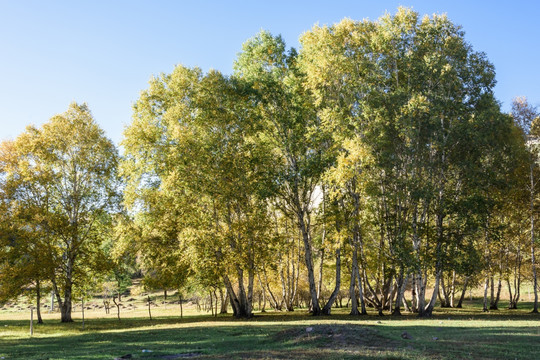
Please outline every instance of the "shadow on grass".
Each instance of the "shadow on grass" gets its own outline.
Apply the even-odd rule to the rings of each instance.
[[[423,321],[458,320],[465,321],[469,320],[478,321],[518,321],[540,320],[540,314],[531,313],[532,304],[522,303],[518,310],[509,310],[503,307],[498,310],[492,310],[488,312],[483,312],[481,307],[476,304],[461,309],[451,308],[435,308],[434,312],[432,317],[420,318],[415,314],[405,312],[400,316],[386,314],[382,317],[373,311],[368,311],[368,315],[352,316],[348,314],[349,309],[345,308],[334,309],[333,315],[316,317],[301,309],[293,312],[275,312],[257,313],[251,319],[236,319],[230,314],[221,314],[216,317],[208,315],[192,315],[181,318],[173,316],[161,316],[155,317],[151,320],[147,317],[127,317],[119,320],[112,318],[90,318],[85,320],[86,332],[93,331],[126,330],[149,326],[160,326],[198,323],[229,323],[233,324],[247,322],[251,323],[264,322],[287,322],[310,321],[319,319],[324,321],[328,320],[336,322],[365,321],[389,321],[393,322],[423,320]],[[76,319],[71,323],[61,323],[57,320],[46,320],[44,324],[35,324],[37,331],[41,330],[41,334],[53,334],[57,332],[83,332],[81,319]],[[0,320],[0,335],[4,325],[12,328],[28,328],[28,320],[19,320]]]
[[[438,358],[443,359],[533,359],[540,353],[540,331],[537,326],[513,325],[513,321],[528,320],[539,320],[539,316],[523,312],[510,316],[505,312],[500,315],[471,313],[476,314],[477,325],[457,326],[445,320],[471,320],[471,314],[438,312],[434,318],[419,321],[415,316],[389,317],[368,316],[355,317],[344,314],[316,318],[300,312],[283,314],[277,313],[264,314],[247,321],[236,320],[226,315],[215,318],[208,316],[195,316],[183,319],[173,318],[159,318],[152,321],[144,318],[134,318],[117,321],[109,319],[93,319],[87,324],[88,328],[83,333],[80,323],[62,324],[50,322],[36,327],[37,337],[21,336],[23,328],[26,333],[28,321],[2,321],[1,325],[8,324],[7,330],[14,326],[14,335],[0,338],[0,355],[8,359],[110,359],[129,354],[135,359],[162,359],[166,356],[196,355],[203,358],[242,358],[247,359],[270,358],[318,358],[343,359],[347,358],[422,359]],[[507,320],[502,324],[494,324],[492,320]]]
[[[374,358],[376,354],[384,353],[386,358],[400,349],[400,342],[386,337],[381,329],[370,326],[332,324],[307,326],[282,324],[270,325],[245,325],[230,323],[216,324],[209,326],[188,326],[171,329],[166,328],[137,330],[114,332],[88,333],[45,338],[32,338],[4,341],[0,347],[0,353],[7,358],[42,359],[110,359],[129,354],[135,359],[158,359],[174,355],[180,356],[190,354],[205,358],[313,358],[317,357],[334,358],[359,357]]]

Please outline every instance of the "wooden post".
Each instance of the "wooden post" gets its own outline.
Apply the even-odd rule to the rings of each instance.
[[[148,298],[148,308],[150,320],[152,320],[151,311],[151,300],[149,295]]]
[[[215,289],[213,292],[215,300],[215,307],[214,316],[217,317],[218,305],[218,300],[217,295]]]
[[[50,313],[54,312],[54,305],[55,307],[54,302],[55,293],[53,290],[51,293],[51,303],[50,307],[49,312]]]
[[[33,336],[33,306],[30,307],[31,311],[30,328],[30,336]]]
[[[84,296],[82,299],[82,327],[83,331],[85,329],[85,325],[84,310]]]
[[[181,315],[180,313],[181,319],[183,318],[183,314],[182,295],[180,291],[179,292],[179,299],[180,307]]]

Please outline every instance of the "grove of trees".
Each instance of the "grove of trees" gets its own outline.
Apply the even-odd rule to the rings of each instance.
[[[539,111],[522,97],[514,99],[511,114],[504,113],[494,96],[495,70],[484,54],[473,50],[461,28],[442,15],[424,16],[402,7],[393,15],[388,14],[375,21],[345,19],[331,26],[316,26],[301,36],[299,51],[287,48],[282,38],[263,31],[247,41],[236,59],[232,75],[178,65],[171,73],[153,77],[134,105],[132,123],[125,129],[122,156],[94,121],[87,106],[74,104],[40,128],[30,127],[16,139],[0,145],[0,301],[11,299],[30,289],[39,300],[44,287],[56,293],[62,321],[71,321],[71,304],[75,295],[81,297],[102,279],[121,279],[136,271],[143,274],[146,287],[184,292],[195,287],[220,296],[223,312],[229,303],[235,317],[252,317],[257,293],[275,309],[291,311],[303,301],[313,315],[330,314],[345,287],[352,315],[366,314],[367,308],[399,315],[402,309],[429,317],[438,299],[442,307],[461,307],[468,288],[484,286],[484,310],[497,309],[503,285],[509,290],[511,309],[518,306],[522,282],[532,283],[534,291],[534,312],[538,312],[536,243],[537,233]]]

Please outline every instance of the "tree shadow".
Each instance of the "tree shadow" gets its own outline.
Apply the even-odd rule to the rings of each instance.
[[[248,321],[240,321],[228,316],[198,316],[182,319],[128,319],[121,321],[92,319],[89,331],[79,331],[80,324],[51,324],[44,335],[31,338],[4,338],[0,343],[0,355],[8,358],[41,359],[110,359],[131,353],[133,359],[156,359],[184,354],[192,354],[205,358],[363,358],[392,358],[409,359],[426,358],[525,359],[534,358],[540,351],[540,331],[537,326],[512,325],[513,320],[538,320],[537,316],[527,314],[511,317],[484,316],[481,320],[507,320],[501,324],[486,325],[485,321],[479,321],[478,325],[459,322],[468,319],[467,315],[450,317],[451,322],[438,316],[418,323],[415,316],[389,317],[367,316],[355,317],[342,314],[326,317],[314,317],[299,313],[279,315],[262,315]],[[13,321],[12,326],[21,326],[20,321]],[[46,325],[37,332],[45,330]]]

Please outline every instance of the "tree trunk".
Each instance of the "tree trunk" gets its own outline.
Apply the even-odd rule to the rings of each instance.
[[[72,283],[73,261],[69,260],[67,264],[66,271],[66,276],[64,293],[64,297],[63,301],[59,302],[60,307],[61,311],[61,322],[65,323],[66,322],[73,322],[72,315],[72,289],[73,281]]]
[[[487,301],[488,295],[487,297],[489,284],[490,280],[488,275],[486,278],[486,279],[484,287],[484,291],[483,306],[483,312],[488,312],[488,299]]]
[[[227,291],[233,312],[233,317],[238,317],[239,311],[239,302],[233,289],[229,279],[227,275],[224,275],[224,281]]]
[[[498,307],[498,303],[500,299],[501,292],[502,286],[502,280],[500,277],[498,283],[497,288],[497,292],[495,302],[495,306]]]
[[[54,306],[55,308],[54,302],[55,294],[54,289],[51,293],[51,300],[49,312],[50,313],[54,312]]]
[[[290,271],[289,254],[287,254],[287,279],[285,277],[284,270],[281,259],[279,259],[279,262],[281,266],[281,268],[279,271],[280,278],[281,282],[282,295],[282,299],[281,303],[286,305],[285,306],[289,311],[289,292],[287,288],[287,281],[289,282],[289,289],[290,287]]]
[[[356,298],[356,294],[354,290],[354,277],[356,280],[359,294],[360,308],[361,306],[360,315],[367,315],[363,290],[362,277],[360,276],[358,256],[360,251],[360,259],[363,259],[363,244],[361,235],[359,222],[360,204],[360,195],[356,190],[356,177],[353,177],[350,190],[351,195],[354,201],[354,211],[352,215],[352,218],[354,222],[353,228],[352,241],[353,254],[351,274],[352,279],[351,279],[353,295],[357,306]],[[354,314],[352,310],[350,314]]]
[[[350,315],[359,315],[360,313],[358,309],[358,303],[356,295],[356,274],[355,267],[357,267],[357,259],[356,252],[357,251],[353,250],[353,256],[351,268],[351,274],[349,290],[349,297],[351,304],[351,308]]]
[[[411,303],[411,309],[413,313],[417,313],[418,311],[417,301],[416,286],[416,277],[414,274],[410,277],[412,278],[411,291],[411,298],[412,296]]]
[[[240,318],[246,318],[250,315],[246,312],[247,306],[246,307],[247,298],[245,289],[244,284],[243,269],[241,269],[239,265],[237,265],[238,281],[238,293],[237,295],[239,303],[239,312],[236,316]]]
[[[518,245],[516,263],[514,266],[513,276],[514,294],[512,294],[512,287],[511,282],[509,278],[507,278],[507,282],[510,296],[509,309],[517,309],[517,304],[519,300],[520,296],[521,272],[521,266],[522,260],[521,253],[521,249]]]
[[[444,279],[443,269],[442,264],[442,248],[444,233],[444,226],[443,228],[445,213],[440,209],[444,208],[441,205],[443,201],[442,193],[443,192],[439,191],[439,209],[436,218],[437,235],[436,256],[437,260],[435,268],[436,272],[435,288],[432,297],[425,310],[424,309],[425,316],[432,316],[432,311],[435,305],[436,296],[436,292],[438,293],[441,283]],[[445,287],[443,287],[443,291],[445,299],[445,303],[449,301],[447,291]],[[444,160],[444,153],[443,158]]]
[[[56,297],[58,305],[58,308],[61,309],[62,307],[62,299],[56,283],[55,279],[52,280],[53,288],[53,293]]]
[[[461,295],[457,305],[456,308],[462,308],[462,304],[466,293],[467,287],[469,280],[470,277],[468,276],[466,276]]]
[[[275,296],[271,290],[266,271],[264,265],[263,268],[263,272],[265,280],[266,285],[266,289],[267,289],[270,296],[270,301],[271,305],[276,311],[280,311],[281,309],[281,303],[278,303],[278,302]]]
[[[394,286],[390,285],[391,289],[390,295],[387,300],[385,298],[385,308],[388,308],[389,312],[392,313],[393,313],[393,304],[394,306],[393,300],[395,296],[397,296],[398,291],[399,293],[398,279],[394,279],[396,280],[393,280],[393,285]]]
[[[423,279],[422,275],[421,270],[417,270],[418,272],[416,275],[416,303],[418,311],[419,316],[424,316],[425,302],[425,289],[426,285],[424,280]]]
[[[335,287],[330,297],[325,305],[322,310],[322,313],[326,315],[330,315],[332,306],[336,299],[338,294],[339,294],[341,283],[341,248],[336,249],[336,280]]]
[[[223,291],[221,287],[219,289],[221,300],[221,305],[220,314],[226,314],[229,300],[228,291],[229,290],[225,289],[225,294],[223,294]]]
[[[404,271],[403,267],[400,267],[400,272],[398,278],[396,279],[397,283],[397,292],[394,309],[392,313],[392,315],[401,315],[401,310],[400,310],[404,292],[406,286],[407,280],[404,276]]]
[[[533,308],[532,313],[538,313],[538,289],[537,274],[535,260],[535,253],[534,240],[532,241],[531,250],[531,259],[533,275],[533,287],[534,297]]]
[[[495,302],[494,277],[492,273],[490,277],[489,276],[490,286],[490,304],[489,309],[491,310],[495,310],[496,308]]]
[[[360,314],[363,315],[367,315],[366,307],[364,297],[362,278],[360,277],[359,266],[356,266],[356,277],[357,285],[359,292],[359,299],[361,308],[360,310]]]
[[[453,270],[452,275],[452,281],[450,297],[450,307],[454,308],[455,301],[454,303],[456,288],[456,272],[457,271]]]
[[[34,331],[33,326],[34,326],[33,315],[33,306],[30,306],[30,336],[33,336]]]
[[[238,279],[238,295],[235,293],[230,280],[227,275],[223,275],[225,285],[229,294],[231,305],[233,309],[233,316],[237,318],[248,318],[253,315],[247,313],[247,304],[248,300],[246,295],[244,286],[243,281],[243,270],[237,265]]]
[[[368,278],[367,273],[365,267],[363,270],[363,276],[365,288],[367,294],[366,297],[367,302],[372,306],[380,310],[382,307],[381,301],[378,297],[376,292],[371,285]]]
[[[438,290],[441,276],[441,271],[439,270],[436,275],[435,284],[431,299],[427,306],[424,309],[419,315],[421,317],[431,317],[434,308]],[[425,284],[424,287],[425,289]]]
[[[320,301],[321,299],[321,295],[323,280],[324,257],[325,255],[324,242],[323,244],[320,253],[319,273],[319,277],[317,287],[317,297]]]
[[[84,308],[84,297],[82,297],[81,302],[82,321],[82,328],[84,331],[85,327],[85,323]]]
[[[117,317],[119,321],[121,320],[120,317],[120,303],[116,301],[116,297],[114,295],[113,298],[113,302],[117,308]],[[150,317],[151,319],[151,316]]]
[[[413,310],[409,305],[407,301],[407,300],[403,294],[402,296],[402,302],[404,307],[407,312],[411,312],[412,314]],[[408,280],[408,277],[407,278]]]
[[[238,289],[239,311],[236,317],[243,318],[248,318],[252,317],[252,308],[251,301],[252,303],[253,281],[253,271],[251,268],[248,272],[248,289],[247,294],[244,284],[244,270],[237,264],[238,282]]]
[[[288,305],[287,307],[289,311],[293,311],[294,309],[294,302],[296,298],[296,303],[298,306],[299,302],[299,293],[298,293],[300,274],[301,253],[300,238],[301,237],[298,237],[297,247],[298,253],[297,251],[296,262],[296,272],[293,285],[294,283],[293,293],[291,297],[291,301],[290,306]],[[293,265],[294,267],[294,263],[293,261]]]
[[[322,197],[323,195],[322,204],[322,210],[323,224],[321,244],[320,255],[319,274],[319,278],[317,290],[317,297],[320,301],[323,279],[323,270],[325,251],[326,224],[325,223],[325,188],[323,185],[322,190]]]
[[[66,322],[73,322],[72,315],[71,317],[72,307],[72,302],[71,285],[70,288],[66,288],[64,292],[64,298],[61,304],[61,322],[65,323]]]
[[[415,285],[413,289],[413,294],[415,295],[413,299],[413,308],[416,307],[419,316],[424,316],[425,302],[425,290],[426,284],[424,280],[422,275],[421,262],[421,239],[418,233],[418,205],[415,205],[412,218],[412,238],[413,248],[415,255],[417,263],[416,268],[413,274],[413,281]]]
[[[297,214],[298,222],[300,230],[301,230],[304,247],[305,261],[308,274],[309,291],[310,291],[312,309],[311,310],[312,314],[316,316],[321,314],[321,310],[318,299],[317,295],[317,291],[315,283],[314,271],[313,266],[313,260],[311,246],[311,241],[308,227],[304,220],[304,216],[307,215],[304,211],[299,211]],[[300,206],[297,207],[300,209]]]
[[[357,315],[361,314],[363,315],[367,314],[363,294],[362,281],[359,270],[358,257],[358,248],[362,246],[361,242],[359,227],[357,224],[355,224],[353,234],[351,241],[352,252],[351,275],[351,279],[349,292],[349,296],[351,300],[351,310],[350,315]],[[356,282],[359,292],[359,297],[361,308],[360,313],[358,310],[358,302],[356,297],[355,284]],[[355,205],[358,207],[360,205]]]
[[[500,299],[501,290],[502,286],[502,281],[500,277],[499,278],[497,287],[497,291],[495,297],[491,300],[490,305],[490,310],[498,310],[498,303]],[[491,280],[493,282],[493,276]],[[493,283],[492,285],[493,288]]]
[[[42,324],[43,322],[41,314],[40,305],[41,307],[41,295],[40,282],[38,279],[36,282],[36,308],[37,314],[38,324]]]
[[[441,276],[439,291],[438,292],[438,296],[440,300],[441,309],[442,308],[444,308],[449,307],[449,300],[448,293],[444,279],[444,275]],[[441,290],[442,292],[442,297],[441,294]]]
[[[180,312],[181,310],[180,316],[182,320],[183,316],[183,299],[181,291],[179,289],[178,294],[179,294],[179,298]]]
[[[213,294],[215,300],[214,305],[215,303],[214,316],[217,317],[218,311],[218,298],[215,290],[214,289]]]
[[[258,274],[258,278],[259,284],[261,291],[262,296],[262,300],[263,304],[261,309],[260,307],[261,314],[265,312],[266,302],[266,291],[264,286],[261,280],[260,275],[261,274]]]
[[[263,299],[263,303],[261,311],[262,313],[266,312],[267,299],[266,296],[266,291],[263,287],[262,289]]]
[[[538,302],[537,279],[537,275],[535,259],[535,236],[534,213],[534,206],[535,194],[534,187],[535,189],[534,172],[534,164],[535,163],[531,162],[530,169],[530,217],[531,227],[530,231],[531,247],[531,260],[533,279],[533,290],[534,294],[533,313],[538,313]]]
[[[248,272],[248,290],[247,294],[246,313],[248,318],[252,317],[253,315],[253,295],[254,287],[255,271],[255,267],[253,258],[253,254],[251,254],[251,257]]]

